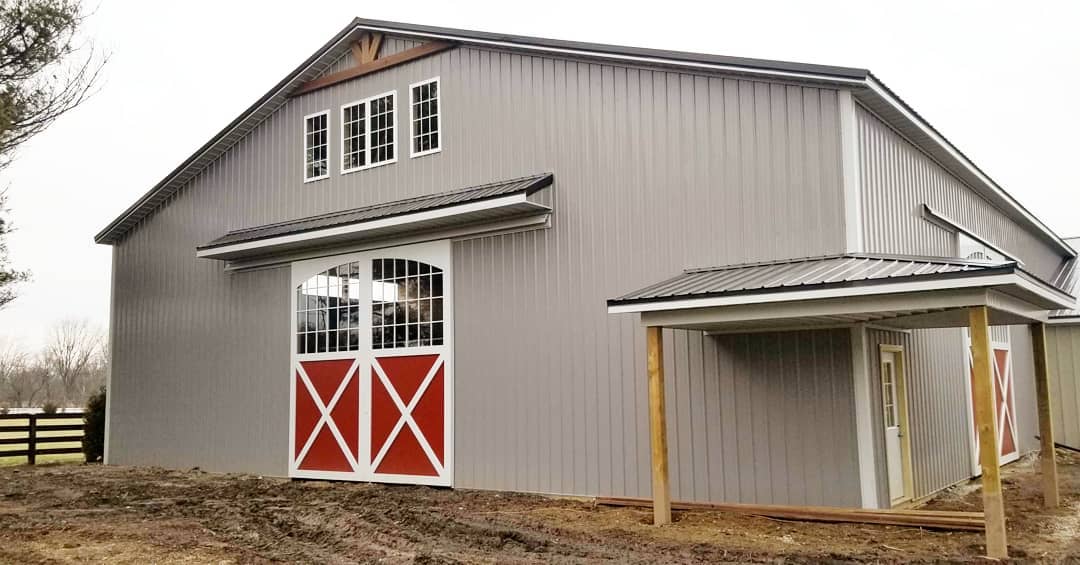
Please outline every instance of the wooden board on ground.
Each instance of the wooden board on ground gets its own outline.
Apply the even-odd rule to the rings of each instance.
[[[684,502],[671,502],[671,508],[679,510],[709,510],[747,514],[779,519],[828,522],[865,523],[952,530],[981,531],[985,528],[984,514],[979,512],[937,511],[910,509],[868,509],[810,506],[759,505],[749,504]],[[643,498],[615,497],[597,497],[596,502],[602,505],[618,506],[651,507],[651,501]]]

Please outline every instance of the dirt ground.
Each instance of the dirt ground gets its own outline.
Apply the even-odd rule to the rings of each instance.
[[[0,563],[244,563],[257,562],[322,563],[383,562],[453,563],[458,562],[823,562],[958,562],[982,560],[982,534],[967,532],[938,532],[890,526],[793,522],[716,512],[676,512],[673,526],[651,527],[648,509],[598,507],[590,501],[517,494],[382,485],[300,481],[143,468],[57,465],[0,468]],[[1064,507],[1053,512],[1042,509],[1036,460],[1022,461],[1003,470],[1011,554],[1017,562],[1080,562],[1080,456],[1059,451]],[[979,510],[980,502],[977,486],[961,485],[942,494],[929,505],[935,509]]]

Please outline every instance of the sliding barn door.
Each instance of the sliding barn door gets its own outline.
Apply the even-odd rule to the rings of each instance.
[[[294,306],[290,414],[290,477],[389,482],[452,486],[452,369],[449,243],[438,242],[293,263]]]
[[[1007,338],[1007,328],[994,328],[1004,339],[992,341],[992,356],[991,361],[997,434],[997,442],[1001,465],[1019,459],[1017,434],[1011,346]],[[973,394],[975,378],[970,348],[970,339],[967,343],[968,377],[969,398],[972,403],[970,412],[972,416],[969,428],[971,432],[973,472],[976,475],[981,474],[981,468],[979,464],[980,450],[977,427],[974,418],[974,401]]]

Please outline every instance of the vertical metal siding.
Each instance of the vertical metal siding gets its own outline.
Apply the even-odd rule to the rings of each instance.
[[[1034,363],[1031,334],[1028,326],[1018,325],[1001,327],[1008,332],[1012,362],[1015,409],[1016,440],[1020,455],[1040,450],[1040,444],[1037,438],[1038,432],[1038,414],[1034,375]]]
[[[1051,404],[1055,441],[1080,449],[1080,325],[1053,325],[1046,328],[1051,390]]]
[[[129,235],[118,252],[116,385],[119,423],[113,425],[116,461],[285,474],[290,292],[287,271],[280,269],[228,275],[217,262],[195,260],[194,246],[233,229],[431,193],[541,171],[556,173],[552,229],[455,242],[456,481],[459,486],[563,493],[647,495],[650,481],[644,335],[635,316],[608,316],[603,300],[691,266],[835,253],[843,250],[836,91],[529,56],[470,48],[459,48],[293,99]],[[691,332],[666,332],[674,492],[681,499],[856,504],[854,445],[847,332],[711,337]],[[400,131],[398,163],[340,176],[340,104],[397,88],[400,126],[407,123],[407,84],[437,75],[442,76],[444,147],[441,153],[410,160],[406,128]],[[302,115],[331,109],[331,178],[302,184]]]
[[[965,364],[962,329],[934,329],[930,330],[915,330],[909,333],[869,330],[868,344],[871,348],[872,396],[877,402],[873,413],[875,444],[880,477],[885,477],[884,425],[881,404],[880,356],[879,345],[890,344],[904,346],[914,493],[915,498],[925,496],[971,476],[971,446],[969,438],[969,404],[965,380],[968,374]],[[879,500],[888,500],[887,484],[883,481],[879,486]]]
[[[959,327],[927,330],[914,330],[909,333],[870,330],[868,342],[871,348],[872,396],[878,403],[873,414],[875,442],[880,477],[886,476],[883,440],[884,428],[881,400],[879,344],[899,345],[904,346],[915,497],[923,497],[972,476],[971,411],[967,381],[970,375],[966,359],[964,330]],[[993,341],[1009,341],[1012,354],[1018,447],[1022,455],[1040,448],[1034,436],[1037,432],[1037,415],[1034,392],[1034,373],[1030,335],[1026,326],[995,326],[990,329]],[[887,501],[886,483],[879,484],[879,499]]]
[[[951,232],[922,218],[921,205],[927,204],[977,233],[981,237],[1018,256],[1029,270],[1048,280],[1057,272],[1063,257],[1035,234],[1025,229],[976,193],[861,106],[856,109],[860,152],[860,185],[863,192],[863,223],[866,251],[939,256],[955,255],[954,238]]]

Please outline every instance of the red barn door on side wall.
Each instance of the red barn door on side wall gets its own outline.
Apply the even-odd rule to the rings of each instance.
[[[992,367],[998,445],[1001,465],[1019,459],[1015,413],[1014,383],[1010,345],[1008,342],[992,342]],[[972,403],[971,433],[973,456],[973,465],[975,474],[981,474],[979,459],[980,453],[977,427],[974,420],[974,407],[973,386],[975,378],[971,353],[969,345],[968,349],[969,397]]]
[[[449,243],[436,242],[293,263],[295,325],[292,357],[289,474],[293,477],[389,482],[452,486],[452,387]]]

